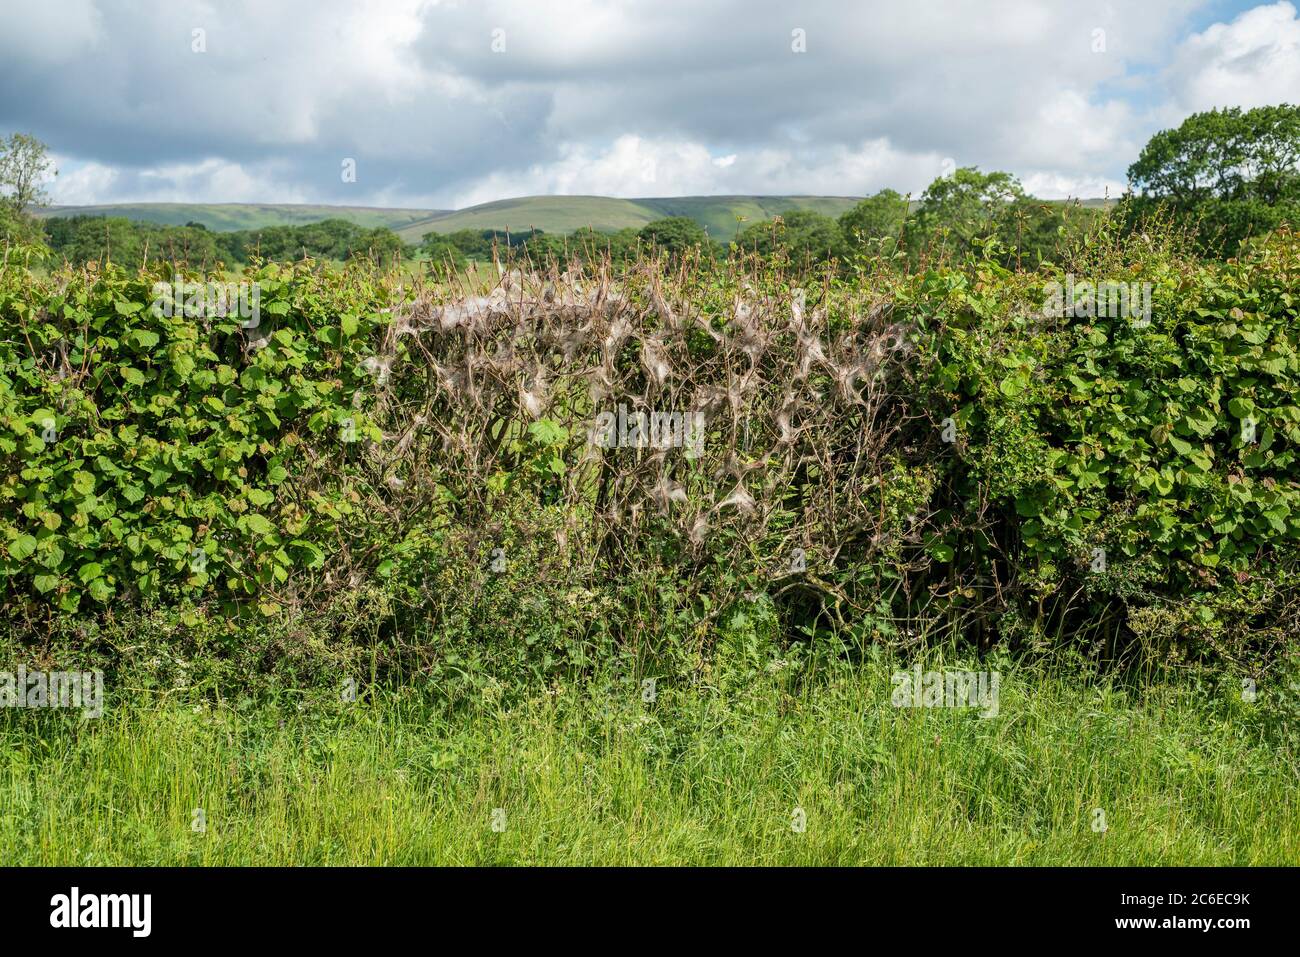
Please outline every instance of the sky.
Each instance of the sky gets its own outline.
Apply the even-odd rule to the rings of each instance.
[[[1115,196],[1124,190],[1125,171],[1151,135],[1205,109],[1300,102],[1300,15],[1294,2],[1256,4],[1234,0],[849,0],[462,0],[0,0],[0,133],[29,132],[49,145],[60,171],[48,189],[55,203],[192,202],[321,203],[446,209],[523,195],[586,194],[624,197],[737,194],[865,195],[887,187],[919,195],[930,181],[958,166],[1008,170],[1040,198]]]

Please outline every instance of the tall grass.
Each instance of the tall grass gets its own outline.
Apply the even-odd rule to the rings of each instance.
[[[1266,689],[1255,703],[1242,701],[1239,687],[1152,682],[1139,692],[1113,681],[1003,662],[999,713],[891,707],[891,663],[880,660],[794,681],[776,660],[749,676],[690,687],[657,686],[652,702],[634,680],[581,689],[563,685],[507,710],[488,697],[467,712],[450,713],[423,692],[371,694],[352,704],[321,695],[215,704],[157,694],[114,705],[97,721],[62,713],[11,711],[0,717],[0,856],[5,864],[265,865],[442,864],[1078,864],[1091,865],[1292,864],[1300,859],[1300,805],[1296,740]],[[207,830],[193,829],[201,807]]]

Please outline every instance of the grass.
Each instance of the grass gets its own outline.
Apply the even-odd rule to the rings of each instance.
[[[348,704],[323,693],[219,704],[172,695],[130,695],[93,721],[66,712],[0,711],[0,847],[7,864],[78,865],[464,864],[1145,865],[1294,864],[1300,857],[1300,806],[1296,740],[1265,702],[1244,703],[1233,686],[1153,682],[1142,690],[1004,662],[997,717],[968,710],[893,708],[890,663],[878,661],[795,682],[776,664],[714,687],[658,687],[651,703],[633,681],[599,691],[559,687],[507,708],[490,690],[471,707],[452,711],[414,688]],[[195,808],[204,809],[206,831],[193,830]],[[1107,829],[1093,830],[1096,808],[1105,810]]]

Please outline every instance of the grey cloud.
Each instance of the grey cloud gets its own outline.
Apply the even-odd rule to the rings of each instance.
[[[961,163],[1064,175],[1117,176],[1132,157],[1108,154],[1140,140],[1146,120],[1114,95],[1133,66],[1166,62],[1195,3],[1157,0],[1122,7],[1107,2],[1043,0],[789,4],[772,0],[596,2],[592,0],[350,3],[297,0],[213,4],[189,0],[122,5],[82,0],[67,3],[65,18],[23,0],[0,0],[7,29],[0,37],[0,129],[31,130],[65,156],[118,168],[115,192],[145,189],[156,167],[216,159],[268,178],[266,201],[283,187],[327,201],[358,202],[374,195],[444,201],[482,182],[545,182],[539,171],[578,153],[595,156],[629,133],[652,143],[695,143],[717,155],[787,153],[788,165],[737,162],[724,181],[740,192],[773,191],[754,170],[779,168],[825,180],[836,161],[883,137],[897,156],[882,168],[894,169],[908,157],[952,156]],[[1105,121],[1112,133],[1044,144],[1043,117],[1064,116],[1068,107],[1086,122]],[[340,181],[341,158],[356,157],[362,173],[354,187]],[[207,53],[191,52],[191,30],[206,30]],[[791,52],[791,30],[806,30],[807,53]],[[1107,52],[1090,50],[1093,29],[1106,29]],[[845,184],[845,193],[888,184],[863,181]],[[505,52],[493,52],[494,30],[504,30]]]

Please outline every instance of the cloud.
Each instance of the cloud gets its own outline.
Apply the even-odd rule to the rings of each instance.
[[[102,197],[114,194],[118,174],[113,168],[96,162],[79,162],[51,153],[51,158],[58,172],[57,178],[44,184],[56,205],[92,205],[102,201]]]
[[[667,138],[647,138],[625,133],[606,149],[596,150],[583,146],[567,147],[559,159],[514,172],[490,174],[453,197],[453,205],[460,207],[507,197],[543,194],[565,195],[588,194],[633,197],[757,193],[782,194],[860,195],[893,185],[918,193],[943,170],[944,158],[934,154],[902,154],[881,139],[846,147],[808,149],[762,148],[716,156],[703,143]]]
[[[1218,23],[1188,38],[1171,66],[1171,82],[1179,107],[1187,113],[1232,106],[1248,108],[1285,102],[1300,103],[1300,18],[1294,5],[1288,1],[1247,10],[1229,23]]]
[[[156,0],[122,7],[104,0],[68,0],[73,5],[13,4],[0,37],[0,131],[28,130],[52,145],[69,167],[54,188],[61,201],[299,201],[444,207],[526,193],[571,192],[633,196],[705,193],[866,193],[886,186],[919,193],[945,162],[1013,171],[1034,188],[1075,195],[1116,184],[1152,132],[1210,104],[1274,102],[1293,96],[1300,80],[1295,7],[1280,2],[1189,33],[1201,0],[1150,0],[1125,6],[1101,0],[935,0],[925,3],[746,0],[523,1],[519,0],[286,0],[272,5],[250,0]],[[356,183],[339,176],[344,159],[356,160]]]

